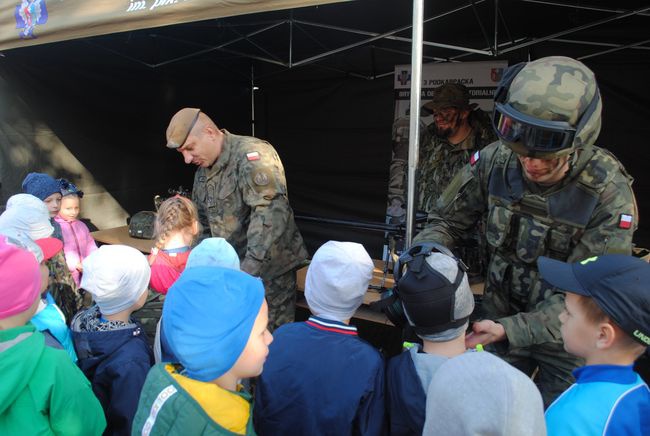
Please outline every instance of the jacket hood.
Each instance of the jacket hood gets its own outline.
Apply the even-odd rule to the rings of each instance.
[[[0,416],[4,413],[27,386],[31,379],[42,355],[45,347],[44,335],[36,331],[35,327],[31,325],[5,330],[0,330],[0,372],[2,379],[0,386]]]
[[[130,324],[122,329],[102,331],[87,331],[82,328],[84,315],[92,316],[92,313],[86,314],[87,310],[76,315],[71,324],[71,328],[76,351],[79,360],[78,365],[85,374],[93,373],[96,368],[104,361],[108,359],[115,351],[134,338],[143,334],[141,327],[136,324]]]

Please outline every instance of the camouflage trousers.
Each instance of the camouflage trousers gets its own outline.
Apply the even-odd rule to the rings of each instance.
[[[562,344],[549,342],[528,347],[510,349],[506,352],[502,352],[498,347],[485,347],[503,359],[526,374],[532,376],[537,369],[534,380],[542,396],[545,409],[549,407],[552,402],[575,382],[572,371],[578,367],[584,365],[584,360],[571,355],[565,351]]]
[[[295,317],[296,289],[296,270],[291,271],[271,279],[263,281],[265,289],[266,300],[268,305],[268,314],[269,320],[268,329],[272,332],[280,326],[294,321]]]

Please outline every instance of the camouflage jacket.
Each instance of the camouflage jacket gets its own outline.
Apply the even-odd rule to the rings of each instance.
[[[615,157],[608,152],[595,146],[581,151],[568,174],[562,181],[542,191],[538,185],[525,182],[516,154],[497,141],[481,151],[476,162],[468,165],[454,178],[437,203],[435,209],[430,213],[427,226],[413,242],[434,241],[451,246],[465,234],[472,231],[474,224],[487,212],[486,235],[490,255],[484,299],[486,315],[504,325],[510,347],[521,347],[550,342],[561,343],[559,313],[563,310],[564,295],[541,280],[537,268],[536,260],[541,255],[570,262],[605,253],[631,253],[632,237],[637,225],[636,201],[631,186],[632,180]],[[632,217],[630,228],[624,222],[623,217]]]
[[[473,114],[470,123],[472,130],[468,137],[460,143],[455,145],[451,144],[444,138],[439,137],[432,132],[428,135],[429,140],[420,149],[419,156],[417,181],[418,191],[417,198],[418,210],[429,212],[446,187],[452,179],[464,166],[470,162],[470,158],[474,151],[479,150],[494,141],[496,137],[486,115],[481,110],[481,114]]]
[[[46,262],[49,271],[50,279],[48,290],[57,305],[61,310],[65,317],[68,324],[70,323],[73,317],[83,305],[82,296],[74,281],[66,263],[63,251],[61,251]]]
[[[234,247],[242,261],[242,270],[266,280],[276,277],[299,266],[307,257],[307,252],[301,235],[294,221],[293,212],[289,204],[284,169],[277,152],[270,144],[257,138],[234,135],[224,130],[224,140],[222,150],[216,162],[209,168],[199,168],[195,175],[192,198],[197,206],[200,221],[203,227],[203,238],[210,236],[224,238]]]

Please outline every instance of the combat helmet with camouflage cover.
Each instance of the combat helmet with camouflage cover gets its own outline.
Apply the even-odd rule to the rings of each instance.
[[[593,72],[579,61],[570,58],[557,56],[544,58],[534,61],[515,65],[507,70],[495,94],[495,108],[493,116],[493,125],[500,140],[519,155],[537,158],[551,158],[569,154],[576,150],[593,145],[600,131],[602,106],[598,86]]]

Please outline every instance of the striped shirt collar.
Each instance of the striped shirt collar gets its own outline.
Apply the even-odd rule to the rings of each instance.
[[[357,336],[357,328],[351,325],[347,325],[341,322],[317,317],[315,316],[310,316],[309,318],[305,323],[310,326],[317,329],[346,335]]]

